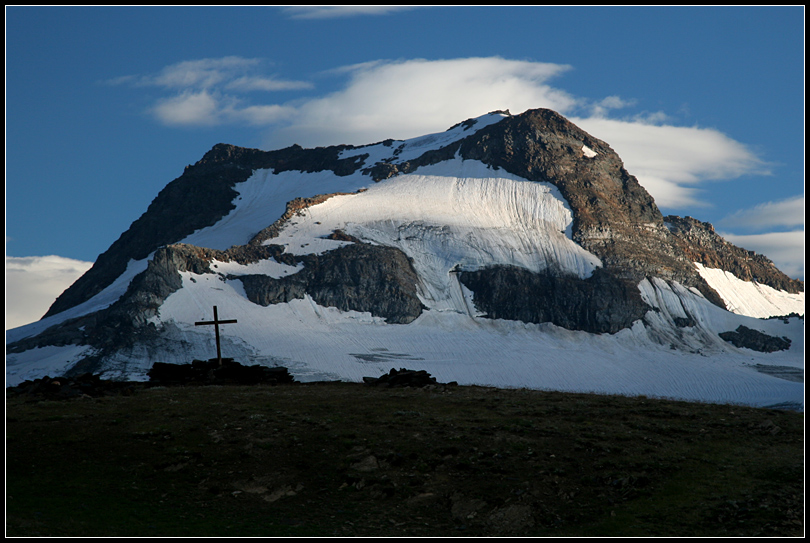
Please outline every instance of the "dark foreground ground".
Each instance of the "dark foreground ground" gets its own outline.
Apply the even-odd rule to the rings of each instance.
[[[6,395],[6,536],[479,536],[803,536],[804,507],[803,413],[623,397],[470,387],[434,386],[423,388],[388,389],[346,383],[142,388],[129,395],[58,400]]]

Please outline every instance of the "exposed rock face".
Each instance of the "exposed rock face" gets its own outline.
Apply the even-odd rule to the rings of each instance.
[[[475,307],[487,313],[486,317],[537,323],[549,322],[571,330],[581,330],[594,333],[613,333],[630,326],[635,321],[641,319],[650,308],[642,300],[638,288],[630,281],[617,277],[603,269],[597,269],[591,278],[583,280],[576,277],[551,273],[534,273],[522,268],[502,266],[496,266],[473,272],[459,272],[459,280],[473,292]]]
[[[233,209],[234,184],[245,181],[256,169],[271,168],[276,173],[291,170],[306,172],[330,170],[337,175],[348,175],[360,169],[377,181],[458,156],[476,160],[530,180],[549,182],[557,186],[571,207],[574,216],[573,239],[585,249],[597,255],[612,274],[638,282],[646,276],[657,276],[697,288],[710,300],[723,308],[722,300],[695,271],[692,261],[729,270],[743,280],[755,278],[777,288],[794,292],[803,291],[803,283],[785,277],[765,258],[732,246],[715,235],[713,239],[697,221],[673,218],[667,222],[676,226],[671,233],[652,198],[624,168],[619,156],[604,142],[593,137],[551,110],[538,109],[507,117],[445,147],[428,151],[409,161],[392,163],[401,150],[392,139],[382,142],[393,148],[392,159],[366,165],[367,153],[341,160],[340,152],[354,147],[345,145],[305,150],[299,146],[268,152],[219,144],[160,192],[147,211],[101,256],[89,271],[56,300],[45,316],[53,315],[89,299],[118,277],[131,259],[141,260],[163,245],[176,242],[197,230],[214,224]],[[292,201],[287,212],[291,217],[302,208],[327,199],[329,195]],[[282,218],[247,243],[258,244],[273,237],[286,218]],[[466,130],[475,126],[473,120],[461,124]]]
[[[791,344],[790,339],[770,336],[759,331],[740,325],[735,331],[723,332],[719,334],[721,338],[739,348],[748,348],[760,352],[772,352],[789,349]]]
[[[437,380],[424,370],[412,370],[401,367],[399,371],[393,368],[387,373],[377,378],[373,377],[363,377],[363,381],[366,386],[374,386],[388,388],[395,388],[414,387],[419,388],[434,385],[438,385]],[[448,383],[454,385],[458,383]]]
[[[247,275],[238,277],[242,282],[249,300],[264,306],[303,298],[306,293],[321,306],[365,312],[385,318],[388,323],[405,324],[411,322],[420,315],[424,307],[416,293],[418,277],[406,255],[395,248],[362,244],[353,244],[319,255],[308,255],[296,257],[296,262],[303,262],[305,267],[302,271],[287,277],[276,279],[263,275]]]
[[[60,323],[35,336],[7,345],[7,352],[21,352],[35,347],[49,345],[88,345],[96,350],[96,355],[87,358],[84,366],[75,370],[81,372],[94,372],[94,364],[105,355],[120,348],[131,346],[135,341],[148,339],[157,333],[155,326],[148,321],[156,315],[159,307],[169,295],[183,286],[180,271],[203,273],[210,271],[209,262],[217,256],[228,258],[224,252],[186,245],[171,245],[158,250],[145,271],[134,278],[123,296],[111,306],[99,311]],[[269,256],[269,250],[264,250],[264,255]]]
[[[7,353],[18,353],[41,346],[88,345],[95,351],[67,373],[73,375],[97,371],[104,358],[117,350],[157,337],[159,331],[149,320],[156,316],[160,306],[168,296],[182,287],[182,278],[179,272],[212,273],[211,260],[245,264],[271,258],[292,266],[302,262],[306,265],[300,273],[278,280],[265,276],[240,276],[250,300],[261,305],[284,302],[309,295],[320,305],[370,313],[384,318],[391,323],[409,323],[420,315],[424,308],[416,294],[417,276],[407,257],[397,249],[363,244],[351,245],[320,255],[295,256],[282,253],[282,247],[247,245],[221,251],[177,243],[157,250],[146,270],[134,278],[126,292],[119,300],[106,309],[60,323],[35,336],[6,345]]]
[[[740,248],[726,241],[716,233],[713,226],[707,222],[702,222],[690,217],[680,217],[669,214],[664,219],[675,238],[677,246],[692,260],[710,268],[722,269],[730,272],[740,279],[747,281],[756,281],[776,289],[794,293],[804,292],[804,282],[792,279],[777,269],[773,262],[763,255]]]

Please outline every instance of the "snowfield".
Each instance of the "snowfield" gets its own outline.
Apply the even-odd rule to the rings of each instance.
[[[210,314],[210,307],[216,304],[223,318],[237,318],[240,322],[222,327],[230,352],[254,363],[276,363],[287,366],[298,380],[340,379],[358,381],[364,376],[378,377],[392,368],[426,369],[441,382],[453,381],[468,384],[655,396],[764,406],[787,403],[803,406],[803,382],[792,382],[757,371],[756,364],[803,369],[803,323],[795,319],[788,325],[779,320],[765,321],[733,315],[686,291],[679,294],[690,312],[700,320],[699,325],[683,331],[686,338],[666,337],[671,341],[694,342],[696,350],[673,349],[656,334],[665,334],[671,327],[647,329],[639,322],[631,329],[612,335],[569,331],[550,324],[525,324],[520,322],[485,319],[454,312],[429,310],[409,325],[389,325],[367,313],[347,312],[321,307],[309,299],[265,307],[247,302],[239,281],[224,282],[213,274],[193,284],[189,273],[184,278],[184,288],[169,297],[161,309],[160,321],[172,323],[176,336],[196,346],[195,357],[206,358],[213,352],[213,332],[196,329],[192,322]],[[732,330],[742,323],[772,335],[787,336],[793,341],[790,351],[767,354],[734,348],[713,334],[710,345],[705,344],[707,329]],[[657,288],[664,298],[673,291],[663,287]]]
[[[518,266],[537,272],[552,267],[587,279],[602,262],[571,240],[572,212],[556,188],[552,184],[530,182],[502,171],[496,172],[479,162],[454,160],[418,169],[418,174],[401,175],[373,185],[362,193],[337,196],[307,209],[284,228],[279,236],[264,243],[283,245],[289,254],[306,254],[335,248],[346,243],[322,239],[338,228],[364,241],[398,248],[413,260],[414,267],[422,280],[421,288],[422,302],[429,308],[466,312],[466,306],[458,304],[460,287],[452,271],[474,271],[486,265],[498,264]]]
[[[213,226],[199,230],[179,242],[222,250],[245,243],[284,214],[286,202],[296,198],[343,192],[300,212],[285,224],[278,237],[264,242],[283,246],[291,254],[321,253],[349,243],[324,238],[337,228],[366,242],[395,247],[411,258],[421,281],[417,291],[427,310],[411,324],[390,324],[369,314],[319,306],[309,298],[266,307],[250,303],[237,276],[258,273],[279,279],[302,269],[268,260],[245,265],[213,261],[210,274],[182,273],[184,287],[167,297],[153,322],[163,332],[159,342],[116,354],[102,378],[143,380],[154,361],[180,363],[209,358],[215,353],[213,329],[195,326],[194,321],[209,320],[216,305],[221,318],[239,321],[221,327],[223,355],[247,364],[285,365],[297,380],[360,380],[365,376],[377,377],[393,368],[425,369],[441,382],[673,398],[700,401],[804,409],[804,321],[755,318],[804,312],[804,295],[791,295],[698,265],[699,272],[726,301],[729,312],[712,305],[697,292],[655,278],[638,284],[642,297],[654,310],[631,328],[612,335],[571,331],[551,325],[481,318],[469,291],[457,281],[455,271],[496,264],[519,266],[536,272],[551,268],[587,279],[602,262],[571,240],[572,210],[552,184],[531,182],[477,162],[457,158],[377,183],[359,172],[341,178],[328,171],[318,173],[255,171],[247,181],[236,185],[235,210]],[[6,386],[13,386],[25,380],[61,374],[91,351],[82,345],[35,349],[6,356]],[[53,324],[106,307],[120,297],[133,277],[147,267],[145,260],[133,263],[115,283],[81,306],[6,333],[8,343],[36,334]],[[470,133],[461,124],[445,133],[344,151],[346,157],[369,153],[368,165],[380,159],[408,160]],[[790,350],[766,354],[732,346],[716,334],[742,326],[792,340]],[[474,130],[501,119],[498,114],[481,117]],[[692,326],[675,325],[690,318]],[[583,146],[586,158],[596,154]]]
[[[698,263],[694,263],[701,275],[722,297],[728,310],[738,314],[762,318],[777,315],[787,315],[793,313],[804,315],[804,293],[795,294],[777,290],[767,285],[741,280],[729,272],[718,269],[707,268]]]

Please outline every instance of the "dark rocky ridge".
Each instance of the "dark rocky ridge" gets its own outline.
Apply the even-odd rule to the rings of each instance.
[[[697,273],[688,258],[674,247],[673,239],[663,223],[663,218],[652,198],[636,179],[626,171],[620,158],[606,143],[591,136],[560,115],[550,110],[534,110],[482,129],[463,141],[459,150],[462,158],[478,160],[530,180],[550,182],[557,187],[572,209],[574,219],[573,240],[601,259],[606,269],[616,276],[638,282],[648,276],[656,276],[698,288],[707,298],[718,305],[722,303],[719,297]],[[584,144],[598,154],[594,158],[585,157],[582,148]]]
[[[465,159],[472,159],[532,181],[548,182],[556,186],[571,207],[574,219],[573,239],[584,248],[596,255],[614,275],[638,282],[648,276],[657,276],[697,288],[707,299],[724,308],[722,300],[697,272],[689,259],[675,244],[675,240],[664,224],[663,217],[649,193],[625,170],[621,160],[608,144],[590,135],[554,111],[538,109],[505,118],[443,148],[426,152],[416,159],[400,163],[379,163],[362,171],[379,180],[414,171],[419,167],[449,160],[458,155]],[[586,157],[582,149],[584,144],[598,154],[592,158]]]
[[[125,270],[129,260],[141,260],[160,247],[181,240],[195,231],[212,225],[228,214],[234,207],[232,201],[238,194],[233,188],[235,184],[246,181],[256,169],[273,169],[275,173],[292,170],[307,172],[331,170],[338,176],[350,175],[359,168],[365,155],[348,159],[339,159],[339,153],[350,146],[335,146],[326,148],[306,149],[296,145],[285,149],[270,151],[242,148],[225,144],[217,144],[197,163],[187,167],[182,175],[167,185],[152,202],[145,213],[130,226],[109,249],[99,256],[91,269],[59,296],[44,316],[54,315],[88,300],[112,283]]]
[[[714,304],[724,307],[722,300],[697,273],[691,262],[697,261],[729,271],[739,270],[741,279],[748,280],[754,277],[761,282],[789,292],[804,292],[804,284],[783,274],[765,257],[735,246],[716,235],[710,225],[713,258],[703,262],[697,257],[705,253],[707,244],[698,241],[700,236],[684,235],[702,222],[692,220],[691,227],[668,230],[664,218],[649,193],[625,169],[621,160],[608,144],[592,136],[552,110],[536,109],[505,118],[443,148],[429,151],[414,160],[398,163],[383,162],[361,170],[378,180],[413,171],[420,167],[452,159],[458,154],[464,159],[472,159],[530,180],[552,183],[559,189],[571,208],[574,216],[573,239],[582,247],[598,256],[614,273],[639,281],[647,276],[656,276],[698,288]],[[592,158],[586,157],[581,149],[584,144],[598,154]],[[677,223],[683,219],[669,215],[666,222]]]
[[[71,374],[94,372],[103,358],[118,349],[129,347],[138,341],[148,341],[158,335],[157,329],[149,320],[156,315],[163,301],[183,285],[179,271],[191,271],[195,273],[206,273],[210,271],[210,261],[214,258],[230,259],[225,252],[186,245],[171,245],[157,250],[144,271],[136,276],[120,299],[105,309],[76,318],[66,320],[49,328],[37,335],[7,345],[6,350],[10,353],[22,352],[39,346],[52,345],[89,345],[96,352],[84,360]],[[252,248],[257,258],[262,250],[263,257],[270,257],[272,253],[269,249]],[[247,259],[246,255],[234,255],[234,259],[238,258]]]
[[[643,300],[635,283],[615,276],[605,269],[597,269],[590,278],[583,280],[577,277],[550,273],[534,273],[522,268],[506,266],[496,266],[472,272],[459,272],[459,281],[473,291],[475,307],[485,312],[487,318],[517,320],[529,323],[541,323],[548,322],[572,330],[581,330],[594,333],[615,333],[642,318],[650,308]]]
[[[207,360],[194,360],[189,364],[175,364],[156,362],[148,372],[150,384],[162,386],[184,385],[221,385],[238,384],[245,385],[268,384],[274,385],[291,383],[295,380],[286,367],[279,366],[271,367],[259,365],[246,366],[230,358],[224,358],[220,360],[215,358]]]
[[[272,224],[259,232],[247,243],[250,245],[259,245],[268,240],[277,237],[284,226],[291,218],[302,213],[304,209],[324,202],[333,196],[349,194],[347,193],[331,193],[329,194],[318,195],[309,198],[299,197],[287,203],[284,214]],[[363,189],[357,192],[362,192],[366,189]]]

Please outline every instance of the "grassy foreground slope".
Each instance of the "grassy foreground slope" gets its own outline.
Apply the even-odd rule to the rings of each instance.
[[[130,395],[53,401],[6,395],[6,536],[576,536],[673,536],[804,535],[804,413],[643,398],[470,387],[433,386],[424,388],[384,389],[348,383],[316,383],[279,386],[226,386],[147,388]]]

